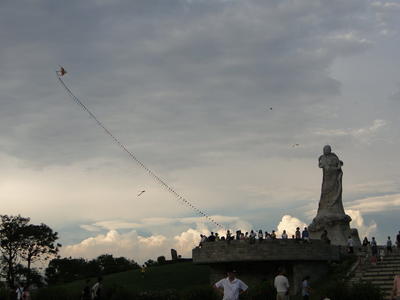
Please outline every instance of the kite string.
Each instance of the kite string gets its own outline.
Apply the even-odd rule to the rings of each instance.
[[[83,110],[87,112],[92,119],[104,130],[106,134],[110,136],[115,143],[125,152],[142,168],[158,183],[164,187],[168,191],[173,194],[176,198],[193,209],[197,213],[204,217],[209,221],[214,224],[219,228],[224,229],[222,225],[218,223],[212,218],[201,210],[199,209],[169,186],[166,182],[157,175],[139,160],[132,152],[127,149],[123,143],[108,130],[105,126],[89,109],[86,105],[79,100],[68,87],[57,73],[57,78],[69,95]]]

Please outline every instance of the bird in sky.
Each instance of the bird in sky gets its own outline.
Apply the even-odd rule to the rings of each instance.
[[[271,108],[270,106],[269,110],[273,110],[272,106]]]
[[[60,77],[65,75],[66,73],[67,75],[67,71],[61,66],[58,66],[61,68],[57,71],[57,75],[60,76]]]
[[[142,190],[137,196],[139,197],[140,196],[146,191],[144,190]]]
[[[297,147],[301,145],[297,143],[295,144],[293,144],[292,147]]]

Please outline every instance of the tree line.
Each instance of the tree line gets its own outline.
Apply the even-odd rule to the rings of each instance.
[[[103,254],[92,260],[88,260],[81,258],[56,258],[50,261],[48,266],[45,271],[46,280],[49,285],[68,282],[76,280],[98,276],[100,274],[104,275],[126,271],[139,268],[140,266],[134,260],[130,260],[124,257],[114,257],[110,254]]]
[[[50,227],[43,223],[38,225],[30,223],[30,217],[0,215],[0,252],[1,256],[0,261],[0,274],[6,281],[9,287],[15,287],[16,283],[24,281],[28,286],[33,280],[37,281],[40,276],[39,272],[31,266],[35,263],[41,261],[45,261],[57,256],[61,245],[56,242],[58,239],[58,233],[53,231]]]
[[[6,282],[8,287],[13,289],[19,284],[42,286],[45,282],[50,285],[53,284],[67,282],[79,279],[94,277],[100,274],[105,275],[139,268],[140,267],[135,261],[122,257],[114,257],[110,254],[103,254],[92,260],[88,260],[81,258],[61,258],[58,254],[62,244],[57,243],[58,237],[58,233],[54,231],[48,226],[42,223],[38,225],[30,223],[30,217],[0,215],[0,275]],[[39,262],[46,263],[47,266],[44,272],[45,277],[33,266]],[[150,259],[145,264],[148,266],[158,263]]]

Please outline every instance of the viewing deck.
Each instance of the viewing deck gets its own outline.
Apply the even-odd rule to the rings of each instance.
[[[336,261],[340,260],[341,249],[344,247],[330,245],[325,243],[320,240],[312,240],[308,243],[303,242],[290,239],[278,239],[274,240],[264,240],[260,243],[257,239],[253,245],[247,240],[233,240],[229,243],[226,241],[206,242],[203,246],[194,248],[192,252],[193,258],[193,262],[197,264],[204,264],[240,262],[275,261]]]

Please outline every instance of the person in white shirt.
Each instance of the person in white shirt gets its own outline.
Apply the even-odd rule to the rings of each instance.
[[[24,290],[22,286],[19,284],[16,290],[16,298],[17,300],[21,300],[23,295]]]
[[[288,239],[288,234],[287,236],[286,230],[283,230],[282,237],[281,235],[282,239]]]
[[[214,287],[218,292],[223,294],[223,300],[238,300],[240,295],[247,291],[248,287],[244,282],[237,278],[236,277],[236,271],[232,270],[227,272],[228,277],[223,279],[222,279],[216,283],[215,283]]]
[[[287,278],[284,274],[285,273],[283,269],[279,269],[279,274],[275,277],[274,282],[274,286],[277,292],[276,300],[289,300],[289,289],[290,287],[289,282]]]

